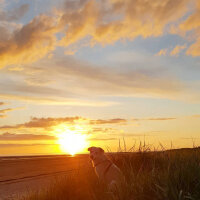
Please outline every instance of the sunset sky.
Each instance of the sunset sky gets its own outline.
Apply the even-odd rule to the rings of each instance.
[[[116,151],[119,145],[119,139],[123,147],[123,137],[128,148],[134,145],[138,146],[141,141],[152,147],[161,148],[160,143],[166,148],[174,148],[189,147],[200,145],[200,0],[76,0],[0,0],[0,155],[51,154],[64,152],[58,142],[59,134],[71,131],[75,134],[80,134],[86,136],[87,144],[81,152],[85,152],[88,146],[98,146]]]

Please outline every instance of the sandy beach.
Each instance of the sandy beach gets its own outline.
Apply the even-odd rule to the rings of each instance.
[[[78,155],[73,157],[67,156],[37,156],[15,157],[1,157],[0,160],[0,200],[7,199],[21,195],[25,195],[30,192],[46,188],[52,183],[58,179],[63,177],[70,173],[72,173],[83,167],[89,166],[89,159],[87,155]]]

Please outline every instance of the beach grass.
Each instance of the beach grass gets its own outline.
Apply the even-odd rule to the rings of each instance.
[[[127,182],[127,186],[123,188],[123,197],[120,199],[127,200],[200,200],[200,150],[199,148],[156,151],[153,151],[146,147],[141,147],[136,151],[131,149],[129,152],[125,152],[120,148],[118,153],[108,153],[108,155],[113,162],[122,170]],[[31,193],[26,196],[20,198],[20,200],[109,200],[113,197],[108,193],[106,189],[98,180],[94,172],[94,168],[90,168],[81,169],[56,181],[46,189],[38,192]]]

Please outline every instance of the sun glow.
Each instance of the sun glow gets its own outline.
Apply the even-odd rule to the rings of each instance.
[[[84,134],[84,130],[82,127],[78,126],[74,127],[76,128],[70,129],[69,127],[63,126],[56,129],[57,132],[58,142],[62,151],[69,154],[74,155],[77,153],[82,152],[88,145],[87,136],[88,135]]]

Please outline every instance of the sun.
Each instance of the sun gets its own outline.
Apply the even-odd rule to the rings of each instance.
[[[58,143],[59,143],[62,150],[63,151],[72,155],[76,154],[77,153],[82,151],[87,145],[86,139],[85,135],[82,135],[78,133],[73,133],[69,131],[67,131],[60,135],[59,134]]]
[[[59,128],[59,133],[57,134],[58,140],[58,144],[59,144],[62,151],[69,154],[74,155],[77,153],[81,152],[88,146],[88,142],[87,139],[86,134],[82,133],[81,128],[79,127],[73,128],[73,130],[67,127],[63,128],[62,126],[62,132]]]

